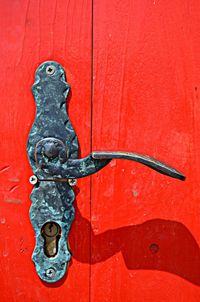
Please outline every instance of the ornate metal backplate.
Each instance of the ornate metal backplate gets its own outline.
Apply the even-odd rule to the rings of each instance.
[[[27,148],[30,163],[34,173],[37,177],[38,181],[34,187],[31,196],[32,204],[30,210],[30,218],[36,234],[36,245],[32,258],[36,266],[37,272],[40,278],[48,282],[54,282],[63,277],[66,271],[67,265],[71,257],[67,242],[68,235],[71,224],[74,218],[74,210],[73,205],[74,197],[74,193],[67,181],[63,182],[59,181],[52,181],[53,178],[40,167],[35,156],[37,148],[41,147],[42,142],[46,143],[47,148],[51,149],[51,138],[55,139],[59,142],[63,142],[66,151],[65,156],[70,159],[78,159],[78,142],[76,134],[71,124],[68,116],[66,112],[66,98],[70,88],[68,84],[65,80],[65,74],[63,68],[55,62],[46,62],[39,66],[36,72],[35,81],[32,90],[36,104],[36,117],[29,134]],[[58,224],[61,229],[61,234],[53,235],[59,237],[54,247],[57,251],[55,256],[49,257],[45,252],[45,239],[42,235],[42,229],[48,222]],[[57,158],[52,155],[49,158],[47,153],[47,156],[43,155],[47,161],[52,161],[56,162]],[[48,140],[44,141],[45,137]]]

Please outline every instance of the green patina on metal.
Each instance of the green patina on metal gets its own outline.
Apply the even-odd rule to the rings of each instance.
[[[110,160],[103,160],[95,161],[91,156],[78,160],[78,153],[79,149],[77,136],[72,126],[66,111],[66,98],[70,88],[65,79],[65,72],[61,65],[51,60],[40,65],[36,71],[35,82],[32,87],[32,91],[35,99],[36,107],[36,117],[29,134],[27,148],[29,160],[34,174],[38,180],[33,189],[31,195],[32,204],[30,210],[30,218],[36,234],[36,246],[34,250],[32,258],[36,266],[37,272],[40,278],[47,282],[56,282],[64,276],[71,255],[67,245],[68,234],[74,217],[74,207],[73,209],[74,194],[73,190],[68,183],[69,178],[73,179],[86,176],[97,171],[109,163]],[[48,257],[45,253],[45,241],[41,231],[43,227],[48,222],[55,222],[61,227],[61,235],[58,243],[57,252],[54,257]]]
[[[71,256],[67,243],[68,236],[71,225],[74,218],[74,209],[73,204],[75,196],[69,181],[78,178],[90,175],[98,171],[107,165],[112,158],[120,158],[132,160],[143,164],[161,173],[182,180],[186,179],[183,174],[168,165],[148,156],[130,152],[96,151],[84,158],[78,160],[78,153],[79,149],[77,136],[72,126],[66,111],[66,98],[70,88],[65,79],[65,72],[61,65],[51,60],[40,65],[37,70],[32,90],[35,99],[36,107],[36,116],[28,137],[27,150],[30,164],[36,177],[32,178],[34,186],[31,195],[32,204],[30,210],[30,217],[36,236],[36,246],[34,250],[32,258],[35,264],[37,273],[41,279],[47,282],[56,282],[64,276]],[[47,247],[47,243],[49,243],[50,252],[45,250]],[[61,230],[59,234],[53,234],[57,229]],[[47,234],[43,233],[48,225]]]
[[[65,80],[65,74],[63,68],[55,62],[45,62],[39,66],[36,72],[35,82],[32,89],[36,104],[36,117],[29,134],[27,148],[30,163],[34,173],[39,180],[33,189],[31,196],[32,204],[30,210],[30,218],[36,234],[36,246],[32,258],[36,266],[37,273],[42,280],[49,282],[54,282],[62,278],[66,272],[67,264],[71,257],[67,244],[67,239],[71,224],[74,218],[74,207],[73,209],[74,194],[73,190],[67,182],[60,182],[48,181],[49,175],[37,164],[35,156],[35,149],[38,142],[45,138],[53,137],[65,143],[68,158],[74,159],[78,159],[78,142],[77,137],[71,124],[68,116],[66,112],[66,98],[70,88],[68,84]],[[44,239],[41,234],[41,230],[44,224],[49,221],[55,221],[60,225],[62,232],[59,242],[58,251],[55,257],[50,258],[45,255],[44,246]],[[49,65],[54,71],[52,74],[47,72]],[[40,179],[47,179],[47,181],[40,181]],[[55,158],[51,160],[58,162]],[[46,158],[47,161],[52,159]]]

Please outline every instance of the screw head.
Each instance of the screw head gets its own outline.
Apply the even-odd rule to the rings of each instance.
[[[51,267],[47,269],[45,273],[47,277],[52,278],[55,276],[56,272],[56,270],[52,267]]]
[[[155,243],[152,243],[149,247],[149,248],[152,253],[152,254],[156,254],[159,250],[159,245]]]
[[[77,179],[68,179],[68,184],[71,186],[75,186],[77,183]]]
[[[38,178],[34,175],[30,176],[29,180],[30,184],[34,185],[38,182]]]
[[[52,65],[50,65],[46,67],[46,74],[50,75],[54,74],[55,70],[55,67]]]

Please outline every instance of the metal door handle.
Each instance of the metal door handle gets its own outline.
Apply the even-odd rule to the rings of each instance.
[[[48,138],[48,140],[44,139],[40,141],[36,147],[35,158],[38,167],[53,177],[64,179],[69,179],[80,178],[91,175],[95,173],[104,167],[113,159],[125,159],[135,161],[147,166],[152,169],[162,174],[175,178],[182,180],[185,180],[185,176],[180,172],[166,164],[151,157],[144,155],[136,153],[131,152],[113,151],[94,151],[88,156],[84,158],[80,159],[67,159],[66,154],[64,157],[60,158],[60,162],[55,162],[55,158],[50,154],[48,155],[46,151],[47,148],[56,150],[56,143],[55,139]],[[65,153],[65,147],[59,149],[64,156]],[[59,160],[59,152],[57,149],[57,157]],[[41,149],[40,143],[43,147],[43,151]]]
[[[55,62],[49,61],[40,65],[36,71],[35,82],[32,88],[37,108],[36,117],[29,134],[27,148],[28,156],[34,175],[30,178],[30,182],[34,185],[31,195],[32,204],[30,210],[30,218],[36,234],[36,246],[32,258],[36,266],[36,270],[40,278],[47,282],[56,282],[64,276],[69,261],[71,256],[67,243],[68,234],[74,217],[74,212],[73,203],[75,196],[72,187],[75,183],[75,179],[87,176],[95,173],[104,167],[114,158],[119,158],[133,160],[149,167],[161,173],[177,179],[184,180],[185,176],[178,171],[162,162],[148,156],[129,152],[95,151],[86,157],[81,159],[77,158],[79,149],[77,137],[66,112],[66,98],[70,88],[65,79],[65,72],[61,65]]]
[[[162,162],[155,159],[155,158],[140,154],[131,152],[123,152],[99,151],[96,151],[92,152],[92,158],[97,159],[105,160],[106,159],[115,159],[113,158],[122,159],[126,159],[141,163],[141,164],[145,165],[158,172],[165,175],[182,180],[182,181],[185,180],[185,176],[180,172],[166,164]]]

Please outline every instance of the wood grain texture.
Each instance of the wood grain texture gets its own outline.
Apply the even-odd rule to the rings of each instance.
[[[200,300],[200,168],[200,111],[199,107],[200,71],[200,5],[199,1],[127,0],[94,0],[92,13],[92,0],[15,1],[0,1],[0,60],[1,64],[0,83],[1,96],[0,125],[1,145],[0,168],[0,237],[1,301],[49,302],[53,301],[110,302],[169,302],[195,302]],[[29,220],[30,194],[31,188],[27,180],[31,174],[26,152],[26,141],[35,113],[35,106],[30,88],[34,80],[35,68],[45,60],[56,60],[64,66],[72,89],[69,114],[78,136],[81,147],[81,156],[85,156],[92,150],[116,150],[141,152],[165,161],[186,174],[187,178],[185,183],[170,179],[136,163],[113,160],[107,167],[92,178],[92,196],[90,196],[90,177],[79,180],[77,188],[76,216],[70,236],[70,246],[73,252],[73,258],[67,277],[56,285],[46,285],[37,277],[31,257],[34,246],[34,233]],[[92,55],[92,14],[93,18],[93,59]],[[93,75],[90,69],[93,60]],[[91,118],[91,105],[94,112]],[[93,79],[92,90],[90,85]]]
[[[76,259],[90,256],[90,228],[85,228],[84,236],[85,241],[80,241],[82,234],[80,221],[77,217],[70,236],[70,245],[77,257],[73,259],[69,269],[67,278],[54,285],[48,285],[42,282],[37,275],[31,257],[35,243],[33,230],[29,218],[30,201],[29,196],[32,189],[28,182],[31,171],[26,152],[26,143],[29,131],[35,115],[35,103],[31,92],[35,71],[39,64],[47,60],[54,60],[63,65],[66,71],[68,81],[72,87],[69,108],[69,114],[80,141],[82,157],[90,152],[90,146],[91,70],[91,42],[92,24],[91,1],[85,0],[67,1],[59,0],[45,1],[31,0],[18,1],[0,1],[0,64],[1,68],[0,77],[1,100],[0,121],[1,150],[0,171],[0,256],[1,279],[0,286],[1,295],[0,300],[12,302],[24,301],[28,302],[73,301],[89,301],[89,264],[82,263]],[[77,204],[83,216],[89,219],[90,215],[90,178],[79,180],[78,188],[80,192],[77,196]]]
[[[92,146],[94,150],[111,150],[134,151],[153,156],[172,165],[186,174],[187,180],[183,183],[166,177],[138,164],[126,161],[113,161],[104,170],[93,176],[92,185],[92,252],[91,301],[127,302],[156,301],[182,301],[200,301],[200,218],[200,192],[199,188],[200,176],[200,157],[198,151],[200,147],[200,112],[199,107],[200,57],[199,51],[200,39],[199,29],[200,25],[200,1],[165,1],[155,0],[117,1],[95,0],[94,5],[94,82]]]

